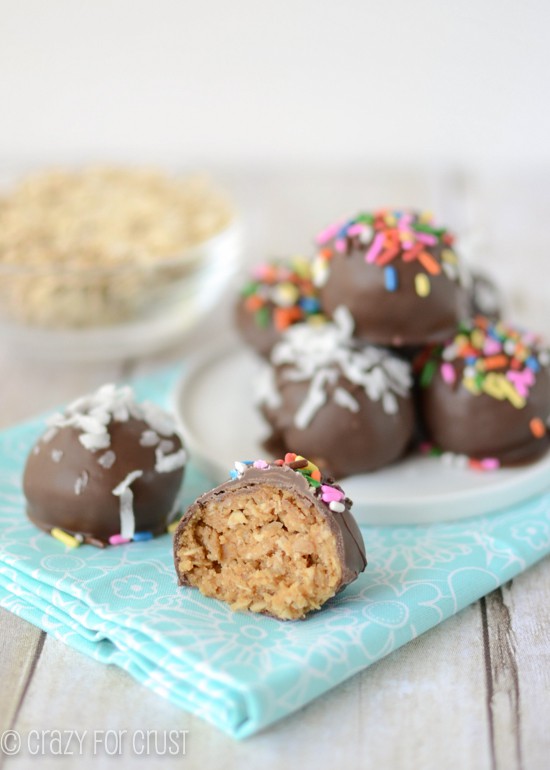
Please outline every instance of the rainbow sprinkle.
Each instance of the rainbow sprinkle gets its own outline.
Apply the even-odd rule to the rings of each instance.
[[[537,373],[547,361],[547,354],[536,347],[537,337],[499,322],[493,322],[482,316],[477,316],[473,321],[461,324],[455,337],[446,345],[429,348],[417,361],[415,369],[420,372],[420,383],[424,388],[429,385],[438,368],[444,382],[452,387],[459,383],[474,395],[485,394],[498,400],[508,400],[517,410],[525,407],[531,389],[535,383]],[[543,433],[539,422],[545,428],[541,420],[530,426],[533,434]]]
[[[50,531],[50,535],[68,547],[74,548],[79,546],[82,544],[83,540],[82,536],[76,535],[71,534],[62,529],[57,527],[53,527]]]
[[[266,329],[273,325],[280,333],[293,324],[301,322],[310,322],[317,323],[325,320],[311,275],[311,264],[306,258],[297,256],[292,258],[286,263],[278,261],[257,265],[252,272],[252,279],[241,290],[245,309],[254,315],[255,322],[261,328]]]
[[[445,384],[451,388],[463,387],[476,397],[483,394],[500,401],[508,401],[515,409],[522,409],[526,406],[531,388],[535,385],[537,373],[550,364],[550,356],[547,350],[540,348],[540,339],[535,335],[509,326],[500,321],[494,322],[481,315],[471,321],[461,324],[455,337],[445,345],[432,346],[423,351],[415,361],[414,367],[419,376],[420,387],[427,388],[438,371]],[[490,471],[500,467],[500,461],[496,458],[465,458],[463,465],[477,470]],[[544,439],[548,433],[548,427],[540,416],[529,419],[529,430],[536,439]],[[442,452],[431,444],[425,444],[420,450],[431,455],[442,454],[444,458],[453,457],[449,464],[458,465],[457,456]]]
[[[231,480],[239,480],[250,467],[261,470],[267,470],[272,466],[288,467],[305,478],[309,485],[311,493],[325,503],[333,513],[343,513],[346,509],[346,503],[347,499],[344,492],[339,486],[324,478],[318,466],[302,456],[294,453],[286,453],[284,459],[278,459],[271,463],[261,459],[253,461],[237,461],[229,474]]]
[[[418,296],[424,298],[430,295],[431,289],[430,277],[444,273],[450,280],[459,280],[458,260],[452,248],[454,236],[444,228],[435,226],[430,212],[415,213],[407,210],[380,209],[372,213],[360,213],[354,218],[336,223],[322,231],[315,239],[319,249],[312,266],[313,281],[317,287],[322,287],[328,279],[331,261],[336,254],[350,254],[360,249],[364,250],[365,263],[376,265],[384,269],[384,284],[387,291],[395,292],[400,284],[396,265],[399,260],[406,263],[416,261],[420,269],[415,278],[415,290]]]
[[[469,457],[465,455],[442,450],[435,445],[429,442],[423,442],[419,447],[422,454],[433,457],[439,457],[447,466],[459,468],[468,468],[479,471],[486,472],[494,471],[501,467],[499,458],[490,457],[479,459]]]

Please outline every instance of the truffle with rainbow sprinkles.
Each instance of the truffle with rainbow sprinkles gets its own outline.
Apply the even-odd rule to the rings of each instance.
[[[227,602],[233,610],[257,612],[283,620],[301,619],[311,612],[319,609],[336,594],[356,579],[366,566],[365,546],[360,530],[350,511],[352,502],[332,479],[324,476],[315,464],[295,453],[287,453],[284,458],[270,462],[263,460],[236,462],[228,481],[199,497],[184,513],[174,537],[174,559],[179,585],[197,587],[204,595]]]
[[[483,470],[492,470],[501,466],[530,462],[545,454],[549,446],[548,433],[550,426],[550,354],[536,335],[505,323],[478,316],[473,320],[462,323],[455,334],[445,344],[427,348],[417,358],[415,365],[420,387],[421,412],[427,435],[436,447],[466,460],[471,467]]]
[[[352,218],[335,223],[321,232],[316,239],[318,249],[312,265],[313,280],[318,289],[322,310],[330,316],[342,303],[347,306],[354,320],[356,336],[373,344],[400,347],[421,345],[442,341],[453,332],[460,320],[467,316],[469,299],[468,288],[470,278],[454,247],[455,236],[445,228],[436,224],[430,213],[383,208],[372,212],[362,212]]]
[[[237,330],[244,341],[261,356],[269,357],[271,351],[287,329],[298,323],[321,324],[326,320],[321,311],[317,290],[313,284],[311,273],[311,262],[304,257],[294,256],[286,260],[274,259],[254,266],[247,281],[241,289],[235,309],[235,321]]]

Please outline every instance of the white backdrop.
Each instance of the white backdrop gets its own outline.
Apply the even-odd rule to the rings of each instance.
[[[550,166],[549,117],[550,67],[550,2],[541,0],[273,0],[0,0],[0,165],[109,158],[174,163],[181,165],[302,161],[352,163],[452,163],[489,166]]]

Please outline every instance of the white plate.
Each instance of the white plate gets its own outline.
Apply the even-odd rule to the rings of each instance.
[[[550,452],[542,460],[525,467],[482,472],[445,465],[441,459],[414,454],[400,462],[373,473],[354,476],[340,482],[354,502],[353,512],[360,523],[383,524],[411,524],[459,519],[493,512],[515,504],[536,494],[550,489]],[[256,356],[229,338],[225,343],[192,362],[176,388],[174,408],[194,461],[218,483],[226,480],[235,460],[254,459],[266,456],[261,443],[269,431],[252,404],[252,382],[258,367]]]

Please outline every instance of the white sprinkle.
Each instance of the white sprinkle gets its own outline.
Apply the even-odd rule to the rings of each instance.
[[[97,421],[104,425],[108,425],[111,419],[111,416],[107,410],[102,407],[94,407],[89,412],[89,416],[94,418]]]
[[[365,224],[364,229],[360,232],[359,236],[359,240],[363,245],[367,245],[372,239],[374,234],[373,229],[370,225]]]
[[[389,392],[385,392],[383,395],[382,400],[384,411],[388,414],[397,414],[399,410],[398,402],[396,397],[393,393]]]
[[[135,516],[133,508],[133,493],[131,489],[127,488],[120,493],[120,505],[119,509],[120,525],[120,533],[123,538],[132,539],[135,532]]]
[[[116,460],[116,454],[111,450],[109,450],[98,458],[98,463],[106,469],[110,469],[114,464]]]
[[[117,422],[127,422],[130,416],[129,407],[125,404],[121,404],[116,406],[113,410],[113,419]]]
[[[309,382],[307,395],[294,414],[294,425],[303,430],[329,398],[329,385],[335,386],[339,378],[343,377],[354,385],[362,388],[368,398],[373,401],[380,401],[385,412],[394,415],[399,409],[398,397],[409,398],[412,381],[410,365],[405,361],[381,349],[370,346],[359,347],[353,339],[353,319],[348,309],[340,305],[334,313],[334,322],[317,327],[306,324],[297,324],[288,329],[281,340],[273,349],[271,360],[275,367],[283,367],[279,374],[286,382]],[[257,393],[257,402],[269,408],[278,408],[282,402],[281,392],[272,366],[263,376],[261,393]],[[333,396],[335,403],[354,412],[360,408],[346,388],[334,387]]]
[[[48,420],[49,429],[44,435],[41,441],[48,442],[53,438],[60,428],[73,427],[79,431],[78,441],[89,451],[107,450],[111,444],[109,426],[111,422],[125,422],[132,418],[144,421],[149,429],[142,432],[140,440],[141,446],[156,446],[160,441],[160,436],[172,436],[175,431],[175,423],[171,416],[155,404],[146,402],[141,405],[136,402],[132,389],[128,386],[118,387],[110,383],[104,385],[92,394],[80,397],[69,404],[63,414],[59,413],[52,415]],[[115,461],[115,456],[106,452],[98,461],[103,467],[110,468]],[[162,454],[167,456],[174,447],[174,443],[164,446]],[[168,461],[163,466],[181,462],[181,458]]]
[[[455,467],[462,469],[468,467],[469,460],[467,456],[466,455],[456,454],[454,457],[454,463]]]
[[[45,422],[47,426],[52,426],[57,427],[60,422],[65,420],[65,416],[59,412],[55,412],[46,418]]]
[[[352,394],[348,391],[341,387],[337,387],[334,392],[334,396],[333,397],[336,404],[343,408],[346,408],[352,412],[356,413],[360,410],[359,404]]]
[[[146,430],[142,432],[140,439],[139,444],[144,447],[151,447],[156,445],[159,443],[160,439],[159,435],[155,431],[151,430]]]
[[[143,475],[143,470],[136,470],[127,474],[124,480],[117,485],[111,492],[116,496],[120,496],[125,489],[128,489],[133,482],[135,480]]]
[[[87,485],[89,477],[87,472],[83,471],[78,477],[75,482],[74,489],[76,495],[80,495]]]
[[[320,408],[326,403],[327,395],[325,386],[328,383],[334,384],[338,377],[338,372],[326,369],[321,369],[315,373],[311,382],[308,393],[306,397],[295,414],[294,418],[294,422],[297,427],[302,430],[308,426]]]
[[[48,443],[59,433],[58,428],[55,427],[51,427],[46,431],[42,437],[42,442],[44,443]]]
[[[58,463],[60,462],[64,454],[62,450],[57,449],[53,449],[51,452],[51,457],[53,461],[53,462]]]
[[[110,436],[107,432],[102,434],[94,434],[82,433],[79,437],[80,443],[87,449],[93,452],[97,451],[101,449],[107,449],[110,445]]]
[[[235,469],[238,473],[241,477],[245,472],[248,466],[246,464],[239,461],[236,461],[234,464]]]
[[[85,433],[96,434],[102,434],[106,433],[106,426],[98,419],[90,415],[80,414],[76,414],[73,419],[73,425]]]
[[[169,436],[175,432],[175,424],[173,418],[169,414],[153,403],[145,402],[142,405],[143,416],[148,425],[159,434],[163,436]]]
[[[341,502],[335,501],[331,501],[329,504],[329,509],[334,512],[339,513],[341,513],[345,511],[345,505]]]
[[[338,328],[339,335],[345,339],[350,339],[353,334],[355,324],[351,312],[344,304],[334,310],[333,317],[334,322]]]
[[[40,452],[40,448],[37,444],[33,449],[33,453],[34,455],[38,455]]]
[[[135,517],[133,507],[133,492],[129,487],[135,480],[143,475],[143,471],[137,470],[129,473],[121,483],[112,490],[112,494],[120,498],[120,506],[119,510],[120,520],[120,534],[125,538],[131,539],[135,532]]]
[[[540,351],[538,355],[539,361],[542,366],[547,366],[550,362],[550,355],[549,351],[543,350],[541,351]]]
[[[113,383],[106,383],[98,388],[96,392],[99,401],[110,401],[114,399],[116,394],[116,385]],[[88,397],[82,397],[85,399]]]
[[[164,455],[160,450],[159,446],[156,450],[156,457],[155,470],[159,473],[170,473],[184,466],[187,458],[186,452],[183,448],[172,454],[168,454]]]
[[[453,344],[449,344],[443,351],[442,356],[443,360],[448,362],[453,361],[457,357],[458,351],[458,347]]]

